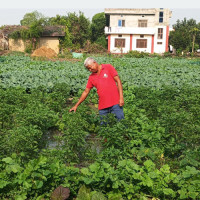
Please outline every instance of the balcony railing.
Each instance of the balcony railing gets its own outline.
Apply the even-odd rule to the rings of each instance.
[[[152,27],[141,27],[143,28],[139,27],[105,27],[104,32],[105,30],[105,34],[146,34],[144,35],[148,34],[152,35],[156,33],[156,29]]]

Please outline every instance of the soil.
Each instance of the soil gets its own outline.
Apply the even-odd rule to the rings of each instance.
[[[10,51],[6,50],[0,50],[0,55],[6,55],[10,53]]]
[[[44,46],[40,47],[40,48],[35,50],[32,54],[31,56],[34,57],[41,57],[52,58],[57,57],[57,55],[55,51],[53,49],[45,47],[46,46]]]

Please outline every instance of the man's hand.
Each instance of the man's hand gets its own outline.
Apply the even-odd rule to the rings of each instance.
[[[77,108],[85,99],[88,95],[90,91],[89,87],[88,89],[87,87],[82,94],[79,100],[75,105],[75,106],[70,109],[69,112],[73,112],[72,111],[76,112]]]
[[[122,98],[121,97],[119,101],[119,105],[121,108],[124,104],[124,99]]]
[[[77,106],[75,106],[73,107],[68,111],[70,112],[74,111],[75,113],[77,109]]]
[[[120,96],[119,102],[119,106],[122,107],[124,105],[123,92],[122,84],[120,79],[119,76],[115,76],[114,79],[117,84],[119,92],[119,98]]]

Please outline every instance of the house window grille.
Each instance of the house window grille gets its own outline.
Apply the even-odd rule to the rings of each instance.
[[[163,23],[163,19],[164,13],[163,12],[159,12],[159,23]]]
[[[125,39],[115,39],[115,47],[120,48],[118,47],[124,48],[125,46]]]
[[[118,27],[125,27],[125,20],[118,20]]]
[[[138,27],[147,27],[147,20],[138,20]]]
[[[158,28],[158,39],[163,39],[163,28]]]
[[[136,48],[147,48],[147,39],[137,39],[136,44]]]

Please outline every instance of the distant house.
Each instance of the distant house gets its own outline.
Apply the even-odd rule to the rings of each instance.
[[[161,9],[163,8],[158,9],[105,9],[106,22],[107,26],[105,28],[105,34],[107,35],[108,43],[108,51],[112,53],[126,53],[132,50],[132,51],[136,50],[151,53],[163,53],[168,51],[169,26],[169,19],[171,18],[172,12],[168,9]]]
[[[58,55],[59,51],[59,38],[65,36],[64,27],[62,26],[45,26],[40,38],[39,39],[37,44],[37,48],[39,48],[42,46],[44,46],[53,49]],[[9,37],[9,35],[15,31],[23,29],[28,29],[28,27],[24,26],[14,25],[12,26],[4,26],[0,31],[0,41],[2,37],[3,39],[7,38],[9,51],[10,50],[13,51],[19,51],[24,52],[26,48],[26,41],[19,39],[16,40]]]

